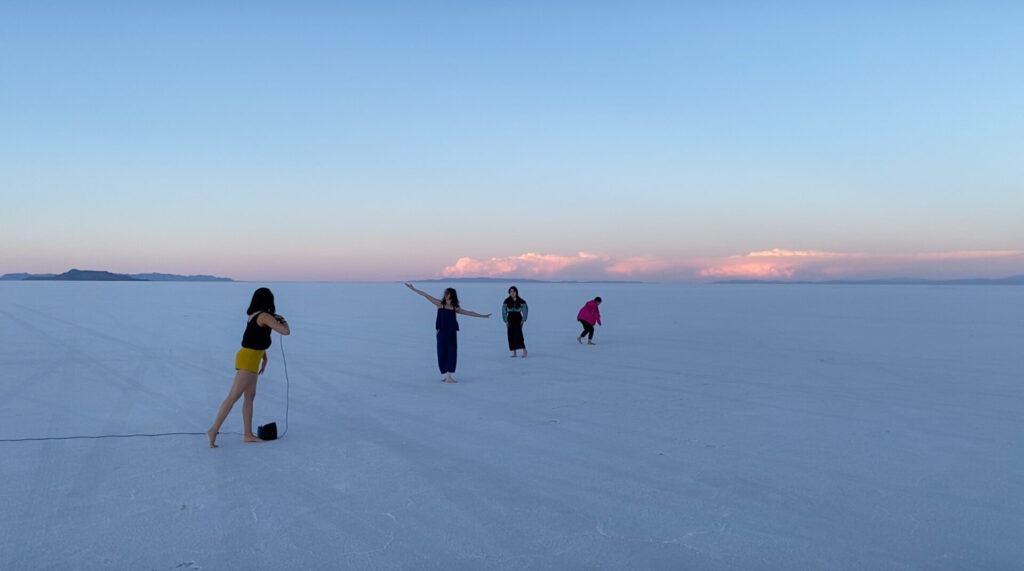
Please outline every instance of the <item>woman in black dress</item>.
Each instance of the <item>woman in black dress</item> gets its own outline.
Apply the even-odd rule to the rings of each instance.
[[[509,349],[512,353],[511,357],[516,357],[518,350],[522,349],[522,357],[527,357],[522,328],[527,319],[528,313],[528,306],[524,299],[519,297],[518,290],[515,286],[511,286],[508,291],[509,296],[504,301],[502,307],[502,317],[506,324]]]

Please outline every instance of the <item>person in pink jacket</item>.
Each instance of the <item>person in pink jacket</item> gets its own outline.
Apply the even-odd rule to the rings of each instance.
[[[582,344],[582,340],[585,334],[588,338],[588,344],[593,346],[594,324],[601,325],[601,319],[599,310],[599,306],[602,301],[601,297],[595,297],[593,300],[589,301],[582,307],[577,316],[577,320],[581,323],[584,329],[582,333],[577,337],[577,341]]]

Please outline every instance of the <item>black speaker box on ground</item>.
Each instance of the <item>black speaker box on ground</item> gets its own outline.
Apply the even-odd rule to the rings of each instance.
[[[272,422],[265,425],[258,426],[257,435],[259,439],[266,440],[273,440],[277,439],[277,430],[276,423]]]

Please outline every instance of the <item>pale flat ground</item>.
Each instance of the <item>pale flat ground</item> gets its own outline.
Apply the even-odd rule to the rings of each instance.
[[[0,442],[0,569],[1020,569],[1024,560],[1024,288],[924,286],[767,286],[520,283],[531,312],[526,328],[529,359],[509,359],[499,309],[506,284],[457,284],[465,308],[495,315],[489,320],[461,317],[459,384],[441,385],[434,354],[433,307],[400,284],[270,284],[295,333],[283,340],[290,381],[287,435],[266,444],[242,444],[240,405],[230,416],[214,451],[201,435]],[[0,439],[204,431],[229,388],[249,297],[257,284],[0,283]],[[256,422],[285,424],[286,386],[278,335],[256,400]],[[594,347],[577,345],[576,310],[596,294],[605,299]],[[439,295],[445,284],[419,283],[420,288]]]

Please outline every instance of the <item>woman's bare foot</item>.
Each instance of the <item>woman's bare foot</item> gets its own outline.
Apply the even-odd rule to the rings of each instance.
[[[525,349],[523,349],[522,358],[526,358],[527,356],[527,350]]]
[[[512,355],[509,357],[514,358],[518,356],[516,352],[517,351],[513,351]]]
[[[578,336],[577,339],[578,343],[582,344],[582,336]]]
[[[205,432],[208,437],[209,443],[209,448],[216,448],[219,446],[215,442],[217,436],[217,432],[214,432],[212,428]]]
[[[456,383],[457,381],[452,377],[450,373],[446,375],[446,376],[442,381],[442,382],[451,383]]]
[[[244,442],[251,442],[255,443],[266,442],[254,435],[247,435],[243,437]]]
[[[588,341],[587,344],[590,345],[597,345],[594,342],[590,341]]]

